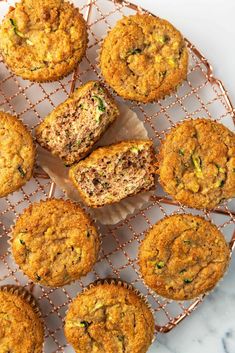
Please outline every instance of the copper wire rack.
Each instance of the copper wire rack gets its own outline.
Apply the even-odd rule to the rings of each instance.
[[[100,259],[89,274],[73,284],[60,288],[47,288],[33,283],[19,271],[11,256],[8,243],[10,228],[17,216],[32,203],[38,200],[53,196],[60,197],[65,196],[41,169],[36,165],[34,176],[27,184],[18,191],[0,200],[0,285],[9,284],[17,284],[28,288],[38,300],[46,326],[45,353],[60,352],[73,352],[72,348],[66,343],[63,332],[63,321],[68,305],[78,292],[97,279],[108,277],[120,278],[134,285],[146,298],[150,304],[155,314],[156,324],[156,332],[166,333],[171,330],[193,311],[203,299],[203,296],[194,301],[177,302],[168,300],[158,296],[144,285],[140,277],[137,262],[137,250],[146,230],[163,217],[170,214],[186,212],[203,215],[207,219],[212,220],[224,234],[230,245],[231,253],[235,246],[234,222],[235,218],[235,201],[230,201],[211,211],[197,211],[186,207],[169,199],[158,184],[155,194],[145,207],[113,226],[100,226],[101,234],[103,242]],[[89,43],[86,55],[75,72],[62,80],[51,83],[38,84],[23,80],[10,72],[0,59],[0,108],[18,115],[32,131],[47,114],[61,102],[79,85],[91,79],[103,80],[96,62],[97,52],[102,38],[121,16],[147,11],[126,1],[98,0],[87,1],[83,0],[78,0],[73,3],[80,9],[88,23]],[[235,121],[235,111],[221,81],[214,78],[212,67],[199,51],[186,39],[190,55],[190,62],[187,80],[178,88],[177,92],[166,98],[153,104],[146,105],[134,102],[124,101],[143,121],[150,137],[154,141],[156,149],[165,135],[177,122],[187,118],[202,117],[212,118],[217,120],[233,130]],[[0,18],[2,18],[10,5],[14,5],[14,1],[0,0]],[[121,101],[114,93],[117,100]]]

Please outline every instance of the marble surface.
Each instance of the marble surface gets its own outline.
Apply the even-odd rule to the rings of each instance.
[[[235,9],[235,4],[234,0],[192,0],[188,1],[184,0],[157,0],[159,1],[147,0],[143,1],[137,0],[133,0],[131,1],[142,6],[161,17],[167,18],[181,30],[187,38],[197,46],[208,59],[213,66],[215,76],[223,80],[233,102],[235,105],[235,92],[234,87],[235,67],[234,63],[235,45],[235,41],[230,39],[235,37],[234,15]],[[233,353],[235,352],[235,255],[233,259],[227,275],[218,288],[211,294],[204,301],[191,316],[187,318],[168,334],[162,334],[158,336],[158,340],[154,343],[148,353]]]

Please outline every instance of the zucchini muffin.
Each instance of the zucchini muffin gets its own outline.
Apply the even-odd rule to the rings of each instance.
[[[222,234],[215,225],[198,216],[183,214],[178,214],[165,218],[153,226],[147,234],[142,243],[139,250],[139,263],[141,273],[146,284],[154,290],[158,294],[169,299],[180,300],[186,300],[194,298],[211,290],[222,277],[226,270],[229,263],[230,255],[229,248]]]
[[[132,290],[118,282],[118,284],[110,283],[96,284],[77,296],[73,301],[69,308],[65,321],[65,334],[68,342],[70,342],[77,353],[121,353],[125,352],[138,353],[146,353],[152,341],[154,333],[154,320],[151,312],[142,298]]]
[[[153,143],[149,140],[134,140],[130,141],[125,141],[108,146],[98,148],[93,152],[87,158],[70,168],[69,174],[70,178],[79,192],[80,195],[86,204],[94,208],[117,202],[129,196],[135,195],[140,192],[150,190],[154,185],[154,160]]]
[[[36,137],[39,144],[59,157],[68,165],[80,160],[87,154],[102,135],[119,114],[119,110],[111,97],[105,88],[97,81],[90,81],[75,91],[66,101],[61,104],[49,115],[45,119],[36,130]]]
[[[78,205],[67,200],[57,199],[51,199],[35,203],[25,210],[21,216],[17,220],[12,232],[12,252],[16,262],[24,273],[33,281],[48,286],[56,287],[65,285],[80,278],[85,275],[90,271],[97,260],[100,243],[98,234],[96,229],[89,218],[85,213]]]
[[[42,82],[56,80],[70,73],[81,60],[85,53],[87,45],[87,31],[85,21],[77,8],[68,2],[61,0],[22,0],[14,7],[10,7],[8,13],[5,17],[0,27],[0,51],[6,63],[15,74],[32,81]]]
[[[31,134],[18,118],[7,113],[0,111],[0,167],[1,171],[0,176],[0,197],[3,197],[17,190],[27,182],[32,177],[35,158],[35,148]]]
[[[202,209],[204,208],[211,209],[218,205],[222,200],[231,198],[235,196],[235,134],[219,123],[206,119],[186,120],[170,131],[162,145],[158,158],[158,172],[160,176],[160,182],[165,191],[171,195],[176,200],[191,207]]]
[[[38,309],[33,305],[31,295],[20,287],[7,285],[9,286],[0,287],[0,353],[42,353],[43,349],[44,333],[43,326],[38,313]]]
[[[180,83],[186,78],[188,63],[188,54],[184,39],[179,31],[172,26],[168,21],[148,14],[137,14],[133,16],[123,17],[109,33],[104,40],[101,51],[100,60],[100,65],[103,76],[108,83],[118,94],[124,98],[144,102],[149,102],[161,99],[175,90]]]

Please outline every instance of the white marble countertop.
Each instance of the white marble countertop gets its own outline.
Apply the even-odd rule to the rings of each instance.
[[[235,27],[234,22],[235,4],[234,0],[228,0],[224,1],[220,0],[160,0],[156,1],[150,0],[133,0],[132,2],[142,6],[159,16],[167,19],[183,32],[186,37],[201,51],[210,62],[214,69],[214,75],[223,81],[228,91],[234,105],[235,105],[235,91],[234,87],[235,67],[234,63],[235,47]],[[162,334],[158,336],[158,339],[152,346],[149,353],[234,353],[235,351],[235,253],[228,273],[220,286],[211,294],[204,301],[191,316],[187,318],[168,334]]]

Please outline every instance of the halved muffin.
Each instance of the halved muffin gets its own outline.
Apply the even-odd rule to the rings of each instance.
[[[93,146],[107,129],[110,124],[116,119],[119,114],[118,108],[114,101],[105,88],[97,81],[90,81],[78,88],[66,101],[61,104],[46,117],[36,130],[36,139],[40,145],[59,157],[68,165],[70,165],[86,156]]]
[[[78,190],[82,198],[86,204],[92,207],[98,207],[117,202],[129,196],[134,195],[140,192],[150,190],[154,185],[154,159],[153,144],[151,140],[133,140],[129,141],[125,141],[115,144],[109,146],[101,147],[96,150],[88,157],[71,168],[69,174],[71,179]]]

